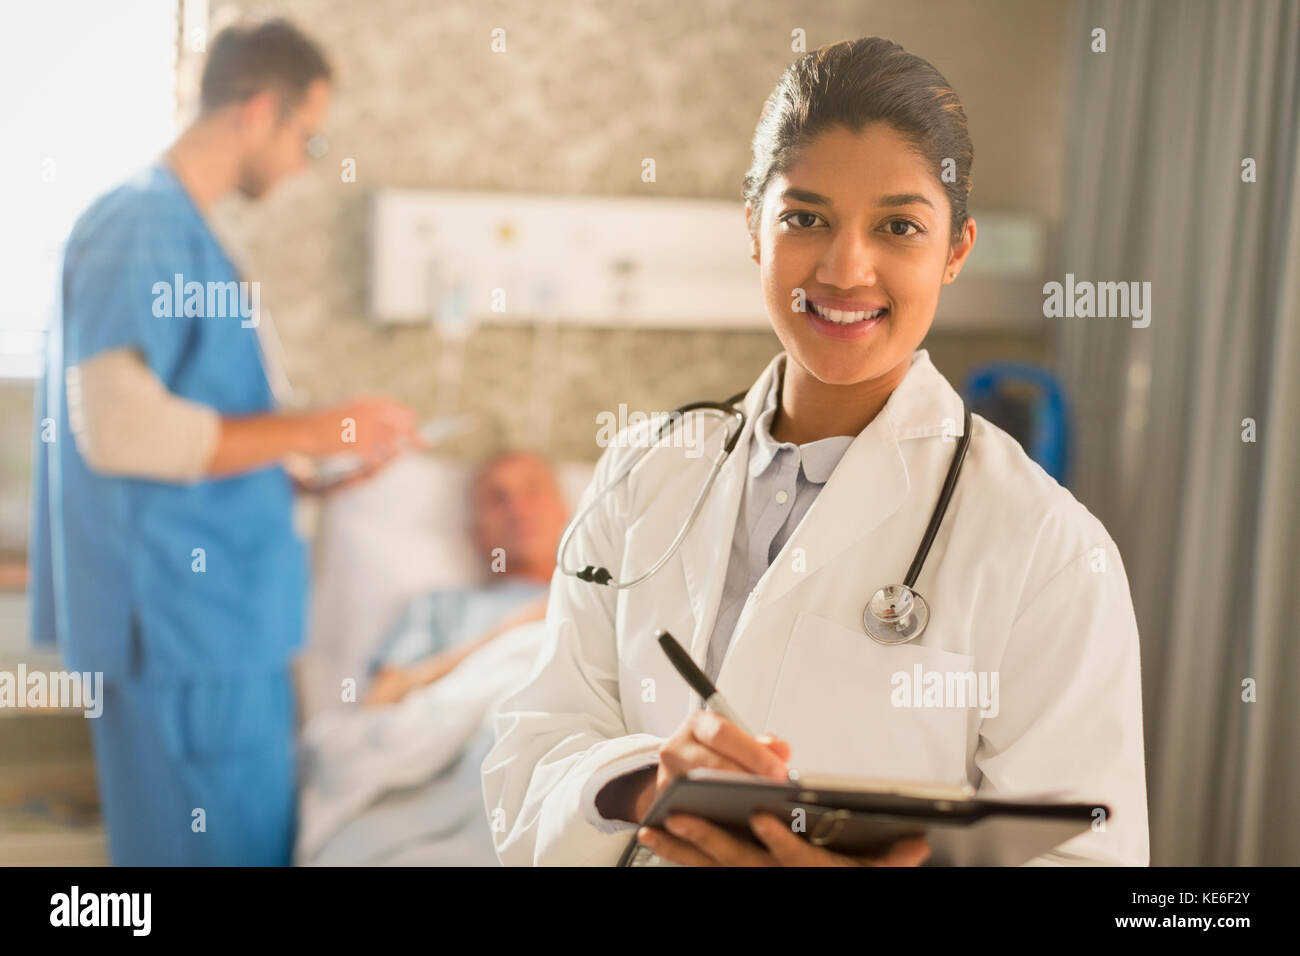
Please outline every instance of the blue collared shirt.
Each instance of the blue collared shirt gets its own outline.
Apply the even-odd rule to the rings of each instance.
[[[791,442],[777,443],[771,434],[771,425],[777,410],[783,375],[774,375],[755,424],[748,465],[748,474],[735,529],[718,613],[708,649],[705,672],[715,682],[743,607],[758,582],[796,528],[856,436],[834,436],[797,446]]]
[[[537,600],[549,593],[549,583],[517,578],[508,578],[483,587],[444,589],[425,594],[409,602],[397,623],[389,630],[370,660],[369,671],[371,675],[382,666],[409,667],[431,656],[480,638],[503,623],[510,614],[521,610],[528,602]]]

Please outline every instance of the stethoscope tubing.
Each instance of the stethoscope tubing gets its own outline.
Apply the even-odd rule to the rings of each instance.
[[[904,586],[912,589],[929,554],[933,541],[946,514],[959,477],[970,442],[972,430],[971,413],[969,407],[964,407],[964,429],[948,471],[938,501],[922,539],[904,580]]]
[[[725,403],[701,401],[678,407],[657,429],[653,441],[630,459],[628,463],[612,481],[596,495],[568,525],[557,549],[557,565],[561,572],[591,583],[602,584],[617,590],[629,589],[648,579],[658,572],[676,552],[693,526],[721,469],[737,444],[746,424],[746,415],[736,408],[733,399]],[[568,567],[564,559],[570,540],[582,521],[606,495],[625,480],[640,462],[662,439],[664,431],[689,413],[698,411],[712,412],[737,419],[737,425],[713,461],[707,478],[693,504],[688,518],[661,557],[647,570],[632,580],[623,582],[614,581],[607,568],[589,565],[577,570]]]

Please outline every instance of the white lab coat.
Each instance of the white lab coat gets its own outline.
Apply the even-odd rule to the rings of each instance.
[[[978,416],[962,474],[917,586],[932,608],[928,631],[915,643],[885,648],[866,637],[861,623],[865,602],[881,586],[902,581],[934,508],[964,422],[961,398],[920,350],[881,413],[856,437],[806,515],[747,599],[715,684],[751,728],[787,739],[799,771],[972,784],[980,796],[1061,793],[1065,799],[1109,804],[1110,819],[1033,863],[1148,864],[1149,854],[1137,627],[1119,553],[1101,523],[1025,454],[1013,438]],[[717,612],[746,473],[754,419],[780,355],[747,393],[745,431],[681,548],[654,577],[622,592],[555,573],[541,654],[525,684],[499,706],[495,745],[483,763],[484,798],[503,863],[613,865],[635,831],[596,814],[594,794],[614,776],[656,762],[656,749],[700,703],[671,666],[652,635],[666,627],[702,665]],[[696,459],[670,447],[654,448],[633,475],[588,516],[567,554],[570,565],[599,564],[623,581],[640,574],[662,554],[685,518],[722,439],[718,426]],[[980,708],[894,707],[895,674],[912,674],[931,672],[997,672],[998,712],[982,717]],[[635,449],[612,447],[599,461],[592,488],[602,485]]]

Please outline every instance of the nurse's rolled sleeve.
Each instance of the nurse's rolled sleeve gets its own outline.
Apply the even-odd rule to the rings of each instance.
[[[1016,614],[998,671],[1001,708],[996,716],[981,720],[976,762],[983,775],[979,795],[1059,793],[1057,799],[1108,804],[1111,816],[1053,851],[1031,861],[1031,865],[1094,864],[1146,866],[1149,853],[1138,632],[1127,579],[1119,553],[1099,522],[1086,515],[1087,535],[1065,535],[1075,547],[1090,534],[1092,540],[1063,563],[1043,564],[1057,569],[1035,585]]]
[[[575,580],[557,570],[553,576],[541,652],[530,676],[518,690],[500,703],[495,720],[496,743],[483,762],[483,792],[498,856],[505,865],[614,865],[627,844],[626,825],[599,817],[593,798],[605,781],[636,767],[655,763],[662,738],[628,731],[619,697],[619,659],[615,636],[615,590]],[[626,484],[603,501],[581,524],[566,559],[596,558],[616,573],[622,561],[623,539],[615,512],[626,512],[615,500],[625,493]],[[579,510],[584,508],[594,488],[604,486],[616,464],[614,447],[603,456]]]
[[[168,383],[193,342],[198,318],[184,316],[184,297],[178,303],[174,294],[179,274],[183,291],[187,273],[192,277],[202,271],[196,266],[191,268],[187,236],[178,224],[180,213],[159,200],[139,204],[120,216],[101,219],[95,231],[82,235],[66,254],[64,271],[65,343],[67,364],[77,364],[108,349],[137,348],[156,377]]]

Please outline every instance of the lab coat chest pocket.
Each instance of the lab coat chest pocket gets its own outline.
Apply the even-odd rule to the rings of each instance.
[[[871,640],[862,629],[852,630],[806,611],[798,616],[777,677],[766,730],[792,742],[791,765],[802,771],[955,783],[965,778],[967,730],[972,713],[968,706],[941,706],[917,706],[921,695],[913,687],[919,674],[962,675],[972,672],[973,657],[918,644],[883,646]]]

